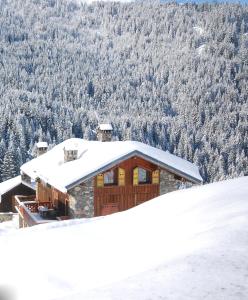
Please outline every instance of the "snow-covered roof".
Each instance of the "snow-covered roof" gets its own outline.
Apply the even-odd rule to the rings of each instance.
[[[68,151],[77,150],[78,150],[78,145],[75,141],[75,143],[69,143],[64,146],[64,150]]]
[[[48,143],[46,142],[39,142],[36,144],[37,148],[47,148],[48,147]]]
[[[20,184],[21,184],[21,176],[16,176],[18,177],[15,177],[11,179],[5,181],[1,183],[0,184],[0,203],[1,201],[1,196],[3,195]]]
[[[104,124],[99,124],[99,129],[105,131],[109,131],[113,130],[113,128],[111,124],[110,123],[106,123]]]
[[[81,139],[72,138],[61,143],[46,153],[22,165],[21,170],[33,179],[38,178],[50,184],[59,190],[64,192],[76,185],[94,176],[98,173],[103,172],[124,160],[134,156],[139,156],[185,178],[197,183],[202,182],[202,178],[199,173],[198,167],[193,164],[166,151],[161,150],[137,141],[121,141],[109,142],[89,141]],[[64,153],[63,149],[77,144],[78,154],[78,159],[70,162],[64,162]]]

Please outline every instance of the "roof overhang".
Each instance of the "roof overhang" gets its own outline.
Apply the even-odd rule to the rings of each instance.
[[[1,203],[1,199],[3,195],[4,195],[13,189],[20,185],[21,185],[22,181],[21,183],[21,176],[19,175],[15,177],[7,180],[1,183],[0,182],[0,186],[1,184],[5,184],[7,182],[11,182],[9,181],[13,182],[7,186],[9,187],[5,187],[4,190],[1,190],[0,188],[0,201]]]
[[[36,191],[36,186],[29,183],[23,180],[22,179],[21,184],[22,184],[26,186],[27,187],[28,187],[33,190]]]
[[[204,181],[183,172],[175,168],[160,161],[137,150],[135,150],[125,155],[114,160],[110,163],[105,165],[105,166],[94,171],[90,173],[76,181],[66,186],[64,190],[63,188],[63,192],[67,191],[71,189],[81,183],[85,181],[90,179],[100,173],[102,173],[122,162],[132,157],[137,156],[157,165],[162,168],[186,179],[193,183],[198,184],[202,183]],[[58,189],[60,190],[59,186]]]

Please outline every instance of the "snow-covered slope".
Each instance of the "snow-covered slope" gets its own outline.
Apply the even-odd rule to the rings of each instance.
[[[81,3],[89,3],[87,4],[99,1],[108,2],[120,2],[125,3],[134,2],[134,0],[76,0],[74,1],[80,4]]]
[[[93,219],[68,221],[38,226],[16,232],[0,238],[0,257],[6,257],[1,263],[0,282],[16,293],[19,299],[61,299],[65,300],[82,299],[178,299],[207,299],[216,300],[247,299],[248,289],[248,177],[236,179],[175,192],[162,196],[130,210],[112,215]]]
[[[10,233],[11,231],[18,230],[19,226],[19,218],[17,214],[13,214],[13,219],[9,221],[1,222],[0,225],[0,238],[2,235],[6,235]],[[0,299],[2,300],[1,297]],[[1,263],[0,265],[1,267]]]

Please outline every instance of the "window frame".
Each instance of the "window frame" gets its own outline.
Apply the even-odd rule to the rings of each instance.
[[[115,168],[116,169],[111,169],[103,173],[103,184],[104,188],[106,186],[116,186],[118,184],[117,179],[117,169]],[[112,173],[113,175],[112,174],[113,181],[111,182],[106,182],[105,179],[106,178],[105,175],[109,174],[107,173]]]
[[[152,171],[143,167],[139,166],[136,166],[133,170],[133,177],[134,175],[134,170],[137,169],[138,169],[138,178],[137,185],[139,185],[152,184]],[[141,177],[141,173],[139,172],[143,172],[144,170],[146,175],[146,180],[140,180],[142,179]],[[136,185],[137,184],[134,184],[132,185]]]

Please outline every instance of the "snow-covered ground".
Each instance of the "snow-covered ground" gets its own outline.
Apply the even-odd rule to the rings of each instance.
[[[7,235],[11,232],[18,229],[19,227],[19,221],[18,216],[17,214],[13,214],[13,218],[12,221],[8,221],[2,222],[0,224],[0,238],[3,235]],[[1,300],[1,297],[0,299]]]
[[[174,192],[155,199],[128,211],[107,216],[88,220],[76,220],[36,226],[32,228],[11,232],[0,237],[0,255],[1,259],[0,284],[14,293],[16,299],[43,299],[77,300],[82,299],[127,299],[131,300],[158,299],[196,300],[203,299],[246,300],[248,293],[248,176],[237,179]]]

